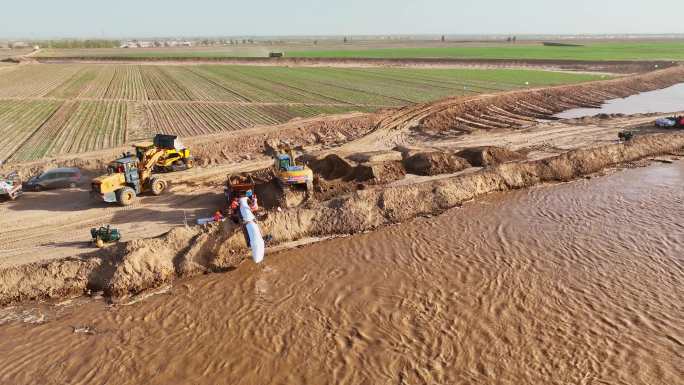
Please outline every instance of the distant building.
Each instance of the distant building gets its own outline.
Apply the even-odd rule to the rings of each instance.
[[[140,48],[165,47],[190,47],[194,44],[190,41],[179,41],[171,40],[160,42],[162,41],[141,41],[134,40],[128,41],[122,43],[119,48]]]

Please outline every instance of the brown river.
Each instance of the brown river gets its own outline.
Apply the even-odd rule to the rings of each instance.
[[[372,233],[328,241],[268,256],[262,267],[246,261],[235,270],[178,282],[169,290],[126,305],[107,306],[102,300],[74,300],[55,305],[25,305],[0,312],[0,384],[534,384],[684,384],[684,162],[620,171],[605,177],[490,196],[433,218],[421,218]]]

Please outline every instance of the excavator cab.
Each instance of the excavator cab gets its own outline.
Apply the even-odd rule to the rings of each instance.
[[[313,171],[305,165],[299,165],[296,163],[294,150],[287,148],[285,148],[275,155],[274,167],[278,182],[283,186],[294,186],[301,185],[305,186],[307,190],[311,190],[313,185]]]
[[[130,186],[135,190],[136,194],[140,194],[142,190],[140,182],[140,176],[139,172],[138,167],[139,162],[137,158],[130,156],[132,157],[121,158],[115,162],[122,168],[122,170],[126,184]]]
[[[281,171],[290,171],[292,167],[291,163],[291,159],[289,155],[287,154],[279,154],[277,158],[277,168],[278,166]]]

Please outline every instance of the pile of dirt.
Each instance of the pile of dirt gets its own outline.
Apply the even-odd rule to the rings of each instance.
[[[360,182],[385,183],[400,179],[406,174],[401,161],[401,154],[394,151],[387,152],[357,153],[344,158],[336,154],[329,154],[322,158],[311,158],[307,160],[307,164],[311,167],[318,179],[323,179],[329,181],[340,180],[344,182]]]
[[[401,151],[395,150],[390,150],[388,151],[377,151],[361,152],[352,154],[346,157],[351,160],[358,163],[376,163],[381,162],[402,161],[403,157]]]
[[[379,161],[363,163],[356,167],[355,175],[356,181],[367,182],[371,182],[377,184],[386,184],[401,179],[405,176],[406,172],[402,162],[398,160],[390,160],[388,161]]]
[[[10,267],[0,270],[0,305],[34,299],[59,298],[93,292],[102,291],[108,296],[115,297],[137,293],[184,276],[190,276],[206,272],[221,271],[240,262],[244,254],[237,251],[245,248],[244,240],[238,226],[229,221],[218,224],[214,224],[202,227],[177,228],[157,237],[125,242],[75,258],[70,258]],[[231,243],[227,242],[234,234],[239,234]]]
[[[354,179],[353,175],[355,166],[352,162],[336,154],[330,154],[320,159],[313,158],[306,161],[307,165],[312,169],[317,176],[326,180],[342,179],[349,180]]]
[[[481,167],[485,167],[492,166],[513,161],[517,161],[526,159],[525,155],[518,152],[495,146],[482,146],[480,147],[467,148],[456,153],[456,155],[467,160],[472,166]]]
[[[92,256],[84,256],[80,258],[68,258],[45,263],[35,263],[7,268],[0,270],[0,305],[34,299],[53,298],[60,298],[82,294],[88,289],[93,272],[98,271],[103,263],[103,259]]]
[[[344,158],[336,154],[329,154],[321,158],[310,156],[306,159],[306,163],[311,167],[315,175],[315,192],[314,196],[316,200],[321,201],[328,200],[340,195],[366,188],[366,184],[386,184],[403,178],[406,173],[401,160],[401,154],[394,151],[380,151],[368,153],[356,153]]]
[[[256,153],[265,153],[272,154],[279,144],[286,143],[294,147],[327,146],[339,145],[366,135],[376,128],[378,116],[374,114],[351,113],[346,115],[321,117],[298,121],[275,126],[260,127],[213,135],[200,138],[190,138],[185,141],[197,158],[212,164],[219,164],[236,161]]]
[[[431,176],[434,175],[454,173],[471,167],[467,160],[451,153],[440,151],[431,151],[429,152],[420,152],[406,158],[403,162],[405,169],[410,173],[417,175]]]

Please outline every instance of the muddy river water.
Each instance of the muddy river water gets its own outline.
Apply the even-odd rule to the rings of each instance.
[[[683,384],[684,372],[684,162],[620,171],[605,177],[490,196],[436,217],[419,219],[372,233],[329,241],[273,255],[259,268],[247,261],[234,270],[178,282],[170,291],[130,305],[107,306],[102,301],[67,302],[48,312],[46,322],[34,324],[10,320],[0,326],[0,383],[7,384],[566,384]]]

